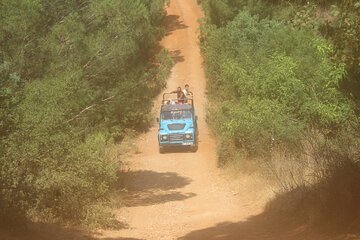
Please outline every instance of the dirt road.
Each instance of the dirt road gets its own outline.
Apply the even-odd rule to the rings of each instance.
[[[119,231],[109,231],[101,233],[103,238],[117,239],[121,237],[127,239],[176,239],[194,230],[210,227],[218,223],[238,221],[244,215],[240,199],[222,176],[220,171],[216,166],[216,145],[205,121],[205,106],[206,102],[205,89],[206,82],[198,42],[198,20],[204,16],[195,0],[172,0],[167,8],[166,24],[168,32],[162,42],[163,46],[171,52],[176,63],[168,80],[168,90],[175,90],[177,86],[183,87],[187,82],[195,96],[195,105],[199,121],[200,142],[199,149],[196,153],[182,152],[159,154],[157,140],[157,126],[153,127],[148,133],[141,137],[137,144],[141,153],[134,156],[131,162],[131,170],[128,174],[126,181],[129,191],[125,208],[120,209],[117,214],[120,221],[126,222],[128,227]]]

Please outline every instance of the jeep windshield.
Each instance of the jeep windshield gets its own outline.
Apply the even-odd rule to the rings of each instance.
[[[171,111],[165,111],[161,113],[161,116],[162,120],[171,120],[188,119],[192,119],[192,114],[190,110],[175,110]]]

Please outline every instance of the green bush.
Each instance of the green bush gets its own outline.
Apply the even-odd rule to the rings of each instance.
[[[275,144],[285,146],[289,149],[301,149],[299,145],[308,129],[316,129],[325,135],[331,135],[344,125],[352,116],[352,106],[338,90],[338,85],[344,74],[344,67],[340,64],[334,64],[329,57],[332,51],[331,45],[311,31],[305,30],[296,30],[276,21],[268,20],[260,20],[246,12],[242,12],[230,23],[225,27],[211,30],[207,32],[203,48],[209,80],[208,86],[210,94],[217,96],[220,101],[216,101],[220,110],[209,114],[218,122],[219,135],[229,135],[250,153],[257,155],[267,155]]]
[[[359,133],[358,109],[359,89],[358,85],[359,35],[358,13],[360,8],[358,1],[303,1],[299,0],[289,1],[276,0],[270,1],[221,0],[222,9],[212,7],[211,0],[202,0],[207,15],[206,24],[201,27],[201,40],[208,80],[209,106],[209,122],[218,137],[218,157],[219,165],[234,161],[245,174],[249,166],[267,178],[272,178],[279,184],[275,189],[280,192],[269,202],[264,214],[273,213],[269,219],[273,220],[279,217],[286,221],[292,219],[310,226],[323,226],[350,231],[358,223],[360,210],[357,206],[359,199]],[[224,9],[236,14],[223,17]],[[214,20],[212,16],[216,16],[221,22]],[[218,17],[213,11],[220,13]]]
[[[337,0],[312,0],[308,1],[302,0],[273,0],[269,1],[259,0],[254,1],[244,0],[200,0],[204,8],[209,22],[218,26],[224,26],[233,20],[236,15],[242,11],[249,11],[251,15],[257,15],[261,19],[270,19],[285,23],[290,26],[300,29],[312,29],[324,37],[334,45],[334,50],[331,57],[346,64],[346,70],[345,75],[341,82],[341,89],[351,98],[356,100],[357,105],[359,105],[360,93],[360,84],[358,80],[360,75],[359,67],[360,57],[359,58],[360,50],[359,40],[360,32],[360,4],[358,0],[349,0],[345,1]]]
[[[6,1],[1,2],[0,35],[0,75],[1,79],[0,94],[0,204],[0,219],[9,221],[9,216],[26,217],[51,221],[74,222],[89,221],[92,208],[104,202],[109,189],[116,179],[116,163],[106,160],[104,150],[116,140],[121,140],[127,129],[142,131],[148,127],[150,122],[149,110],[152,105],[152,99],[164,86],[164,80],[169,71],[171,60],[165,51],[158,52],[158,40],[163,32],[160,23],[164,16],[164,0],[150,1],[146,0],[124,1],[105,0],[97,1],[79,1],[71,0],[51,2],[45,1]]]

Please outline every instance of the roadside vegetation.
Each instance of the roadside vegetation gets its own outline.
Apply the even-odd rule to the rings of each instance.
[[[360,1],[291,1],[201,0],[207,18],[201,29],[201,41],[208,80],[207,87],[210,101],[208,119],[219,139],[218,154],[220,165],[238,163],[244,172],[259,171],[271,176],[281,189],[276,199],[268,205],[268,211],[301,218],[305,222],[311,225],[326,223],[344,226],[349,230],[359,220],[360,210],[358,203],[360,199],[360,189],[358,184],[360,175],[359,160],[359,130],[360,52]]]
[[[166,52],[159,48],[158,41],[164,32],[161,25],[164,14],[164,0],[143,0],[123,1],[107,0],[95,1],[81,0],[53,1],[41,1],[5,0],[0,3],[0,196],[0,222],[9,224],[26,219],[49,222],[97,224],[107,223],[109,214],[105,210],[107,194],[115,180],[119,163],[111,160],[107,155],[107,149],[117,142],[121,141],[128,130],[142,131],[146,129],[151,121],[150,111],[152,104],[152,100],[165,84],[165,79],[170,69],[171,61]]]

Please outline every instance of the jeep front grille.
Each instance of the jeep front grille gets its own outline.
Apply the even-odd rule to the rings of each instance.
[[[178,141],[182,141],[184,139],[184,135],[182,134],[170,134],[170,142]]]

